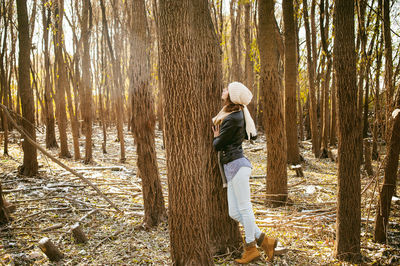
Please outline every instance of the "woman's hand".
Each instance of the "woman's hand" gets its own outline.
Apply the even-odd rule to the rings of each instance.
[[[220,125],[216,125],[212,126],[212,129],[214,134],[214,138],[218,137],[220,134]]]

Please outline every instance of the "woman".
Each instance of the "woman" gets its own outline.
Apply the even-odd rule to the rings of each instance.
[[[264,250],[267,256],[269,261],[273,261],[274,251],[277,244],[277,239],[267,237],[260,230],[256,224],[251,202],[250,199],[250,192],[249,179],[252,167],[250,161],[243,154],[242,145],[243,139],[254,139],[257,137],[254,123],[246,106],[249,104],[252,98],[252,94],[248,88],[241,83],[235,82],[229,84],[227,89],[224,89],[221,97],[225,104],[220,112],[213,119],[214,124],[213,129],[214,135],[213,146],[219,152],[220,158],[220,162],[223,166],[224,173],[228,186],[228,204],[230,217],[243,225],[245,233],[245,243],[244,252],[242,258],[234,260],[240,264],[248,263],[261,255],[256,247],[256,244]]]

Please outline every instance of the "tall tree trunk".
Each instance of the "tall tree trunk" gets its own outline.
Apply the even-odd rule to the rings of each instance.
[[[33,91],[30,85],[30,58],[31,40],[29,36],[29,32],[28,15],[26,1],[22,0],[18,0],[17,3],[18,25],[19,39],[18,71],[18,84],[21,95],[22,110],[22,114],[24,118],[22,121],[22,125],[26,133],[34,140],[36,140],[35,123],[35,115]],[[26,140],[24,135],[23,149],[24,155],[23,164],[20,170],[20,173],[26,176],[31,176],[36,175],[38,171],[37,152],[36,148]]]
[[[214,82],[220,82],[214,68],[203,66],[214,66],[215,62],[216,46],[214,32],[208,7],[208,0],[166,0],[160,2],[160,34],[162,91],[164,99],[164,117],[170,122],[165,124],[165,137],[167,161],[169,200],[169,221],[172,263],[176,265],[213,265],[209,244],[209,215],[222,215],[209,211],[205,199],[207,198],[206,189],[210,180],[210,169],[213,169],[213,181],[217,171],[216,160],[210,168],[212,133],[209,127],[212,115],[218,109],[210,110],[212,106],[216,107],[219,99],[219,95]],[[212,158],[216,159],[215,152]]]
[[[118,139],[120,143],[120,162],[125,162],[126,159],[125,154],[125,144],[123,130],[123,101],[122,97],[124,92],[123,85],[121,77],[121,72],[120,65],[114,54],[113,48],[112,46],[107,23],[104,2],[103,0],[100,1],[102,13],[103,28],[109,50],[112,63],[112,68],[114,85],[113,92],[111,93],[114,99],[114,106],[115,114],[117,122],[117,131]]]
[[[275,41],[270,41],[270,36],[274,35],[275,20],[274,9],[274,0],[263,0],[259,2],[259,45],[261,65],[260,76],[260,88],[263,92],[263,96],[265,109],[265,125],[267,145],[267,175],[266,179],[267,185],[267,193],[266,197],[269,202],[274,205],[280,205],[286,202],[288,196],[287,183],[287,167],[286,136],[284,120],[284,113],[282,103],[282,95],[279,84],[278,71],[277,45]]]
[[[385,86],[386,106],[386,117],[385,137],[387,144],[389,141],[389,136],[390,138],[389,132],[391,132],[391,127],[392,123],[390,118],[393,107],[394,100],[393,97],[394,93],[393,80],[393,66],[392,49],[392,45],[390,24],[390,2],[392,1],[386,0],[381,0],[383,3],[382,11],[383,15],[383,24],[382,22],[385,48],[384,50],[385,62],[385,77],[384,82]]]
[[[383,43],[382,39],[383,37],[381,34],[381,41],[380,41],[376,50],[376,64],[375,79],[374,102],[374,117],[373,138],[372,157],[375,161],[379,158],[378,143],[378,138],[382,132],[381,128],[382,124],[381,118],[380,95],[380,77],[382,62],[383,53],[382,49]],[[378,21],[377,24],[379,23]]]
[[[400,113],[397,113],[397,115],[394,119],[389,145],[386,158],[386,163],[384,173],[384,179],[380,194],[378,208],[375,221],[374,241],[381,243],[385,243],[386,241],[388,224],[390,213],[391,203],[392,197],[396,189],[396,176],[399,162],[400,144]],[[397,108],[400,108],[400,96],[398,96],[397,104]]]
[[[66,105],[65,100],[65,88],[68,84],[67,85],[66,67],[64,59],[62,46],[63,44],[63,29],[62,25],[63,21],[64,0],[58,0],[54,2],[55,35],[54,37],[55,41],[54,43],[55,55],[55,65],[56,91],[56,107],[58,123],[58,127],[60,136],[60,157],[65,158],[70,158],[71,156],[68,148],[67,125]]]
[[[74,108],[72,100],[71,86],[67,85],[66,87],[67,101],[69,114],[71,122],[71,128],[73,140],[74,156],[74,160],[78,160],[82,157],[80,156],[79,139],[79,123],[76,114],[77,106]],[[73,79],[73,73],[70,73],[72,86],[74,84]],[[76,94],[75,97],[77,97]]]
[[[337,141],[337,130],[338,126],[337,122],[337,99],[336,94],[337,96],[336,87],[336,73],[334,70],[332,73],[332,84],[331,89],[332,87],[331,95],[330,112],[331,110],[330,117],[330,138],[329,136],[330,141],[329,142],[331,146],[332,146],[336,145]]]
[[[356,64],[354,22],[354,0],[337,0],[335,3],[335,20],[334,24],[335,30],[334,52],[337,83],[339,139],[338,154],[338,201],[336,229],[335,256],[339,259],[352,261],[360,259],[360,236],[361,214],[361,204],[360,159],[361,158],[353,153],[358,150],[359,130],[358,118],[354,115],[357,111],[357,93]]]
[[[7,17],[5,1],[2,1],[3,17],[2,15],[4,28],[2,34],[0,34],[0,42],[2,36],[3,38],[2,50],[0,56],[0,90],[0,102],[7,107],[9,106],[9,99],[8,92],[9,88],[8,86],[6,66],[5,61],[5,57],[7,49],[7,31],[9,23]],[[8,127],[8,120],[6,115],[4,111],[0,111],[2,115],[1,120],[2,118],[2,128],[4,132],[4,145],[3,154],[8,155]]]
[[[326,70],[324,74],[323,91],[323,107],[322,122],[323,120],[322,129],[322,147],[321,152],[324,156],[328,156],[328,138],[330,130],[330,122],[329,115],[330,113],[329,96],[330,80],[331,76],[332,60],[330,51],[328,50],[329,28],[329,4],[327,0],[320,0],[320,22],[321,42],[322,46],[326,59]]]
[[[136,1],[128,7],[129,11],[131,56],[130,65],[130,89],[132,114],[131,129],[136,142],[138,159],[137,160],[138,172],[142,182],[142,186],[145,216],[144,217],[144,225],[147,227],[157,226],[166,216],[164,201],[161,184],[158,171],[155,143],[155,124],[154,101],[150,85],[150,81],[149,52],[148,54],[149,41],[148,28],[146,15],[145,0]]]
[[[305,24],[306,37],[307,55],[308,80],[309,84],[309,112],[311,132],[313,150],[315,157],[319,157],[320,150],[318,129],[317,120],[317,107],[315,93],[315,64],[316,58],[312,57],[313,52],[311,44],[310,23],[309,24],[308,11],[307,0],[303,0],[303,12]]]
[[[237,48],[238,43],[237,38],[238,40],[238,30],[239,24],[238,26],[237,21],[235,15],[235,9],[236,10],[236,15],[237,17],[239,13],[237,8],[235,8],[235,6],[240,4],[236,0],[232,0],[230,4],[230,11],[231,33],[231,80],[234,81],[240,81],[240,75],[239,71],[240,63],[238,59],[238,46]]]
[[[297,119],[296,104],[296,95],[297,73],[296,41],[294,13],[293,1],[289,0],[283,0],[282,4],[284,24],[284,36],[285,40],[284,44],[285,78],[284,80],[285,84],[285,121],[286,127],[287,149],[287,162],[293,164],[298,164],[300,161],[300,157],[298,143]]]
[[[245,15],[244,22],[245,26],[244,30],[245,48],[245,85],[252,91],[253,95],[256,95],[254,84],[254,61],[252,58],[252,49],[251,45],[252,41],[251,32],[251,3],[245,3]],[[257,98],[255,96],[251,102],[248,107],[250,112],[254,117],[256,114]]]
[[[90,29],[92,24],[91,19],[91,7],[90,0],[83,0],[82,29],[82,41],[83,45],[82,68],[82,80],[83,102],[83,106],[82,115],[85,128],[85,163],[87,164],[93,161],[92,154],[92,111],[92,90],[90,72],[90,62],[89,45]]]

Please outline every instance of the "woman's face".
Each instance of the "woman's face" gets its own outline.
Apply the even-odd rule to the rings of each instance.
[[[222,94],[221,99],[224,101],[226,101],[228,97],[229,93],[228,94],[228,89],[226,88],[224,88]]]

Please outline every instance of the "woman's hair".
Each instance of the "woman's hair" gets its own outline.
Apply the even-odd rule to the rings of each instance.
[[[244,106],[240,104],[236,104],[232,102],[229,95],[228,96],[224,103],[225,107],[225,111],[227,112],[231,112],[240,111],[243,107]]]

